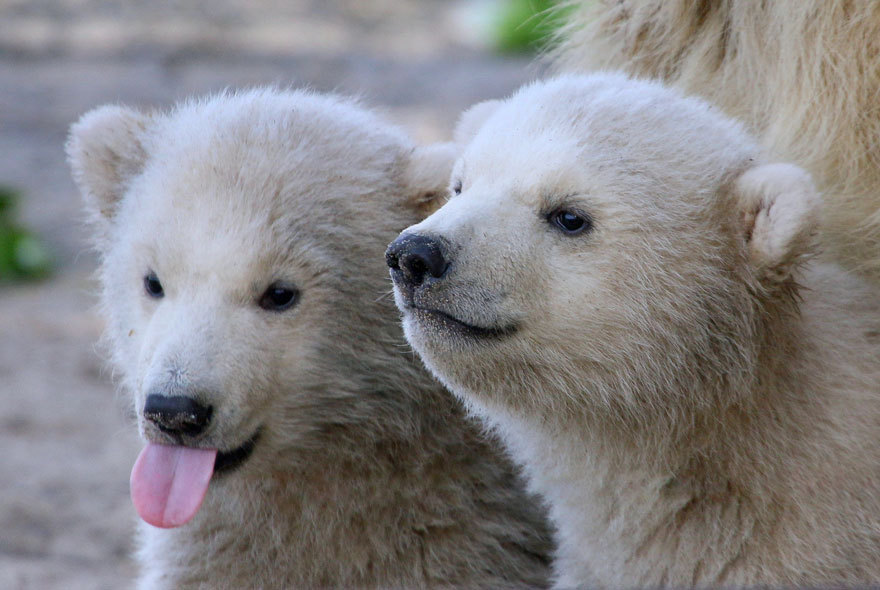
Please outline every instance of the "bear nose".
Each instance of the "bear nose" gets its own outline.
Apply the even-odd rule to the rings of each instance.
[[[184,434],[192,436],[199,434],[204,431],[211,419],[213,407],[203,405],[190,397],[184,396],[167,396],[159,394],[149,394],[146,399],[144,407],[144,417],[155,424],[160,430],[169,434]]]
[[[440,278],[446,271],[448,264],[441,245],[438,240],[430,237],[416,234],[403,234],[390,244],[386,252],[386,263],[392,270],[392,277],[395,282],[401,282],[410,287],[416,287],[422,284],[428,275],[434,278]]]

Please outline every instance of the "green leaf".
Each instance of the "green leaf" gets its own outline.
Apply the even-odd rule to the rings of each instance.
[[[10,187],[0,185],[0,281],[4,282],[40,279],[51,273],[52,263],[49,249],[36,235],[17,224],[16,219],[16,208],[20,193]]]
[[[502,4],[497,18],[494,33],[496,47],[502,52],[533,52],[542,50],[550,40],[554,32],[563,22],[570,11],[569,7],[558,7],[558,0],[508,0]]]
[[[29,233],[20,233],[13,242],[12,255],[13,267],[21,277],[32,279],[44,277],[48,275],[51,269],[51,259],[47,247],[33,235]]]

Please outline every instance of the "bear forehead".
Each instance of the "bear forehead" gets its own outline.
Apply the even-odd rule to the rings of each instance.
[[[261,276],[271,268],[311,266],[316,270],[346,268],[348,259],[363,256],[363,249],[372,248],[378,261],[387,240],[375,240],[370,232],[384,231],[385,226],[392,222],[378,212],[362,211],[364,200],[350,198],[361,186],[342,186],[313,178],[311,184],[295,176],[286,178],[270,173],[261,182],[246,173],[247,181],[235,182],[225,175],[212,173],[208,170],[190,174],[186,182],[158,170],[137,179],[119,210],[116,230],[124,239],[141,245],[137,249],[162,268],[177,267],[179,274],[194,275],[203,269],[221,269],[226,276]]]
[[[179,221],[196,232],[204,225],[206,233],[215,233],[225,226],[241,229],[257,223],[270,228],[295,226],[298,220],[327,218],[329,208],[349,223],[358,223],[359,197],[395,190],[402,155],[411,150],[410,141],[403,132],[350,101],[326,95],[315,95],[300,91],[283,92],[256,90],[229,95],[225,94],[186,103],[166,115],[157,116],[144,141],[148,156],[143,171],[132,183],[124,206],[142,216]]]
[[[394,222],[377,207],[366,210],[365,199],[381,203],[384,192],[397,190],[394,177],[401,153],[409,148],[409,140],[400,131],[352,103],[330,97],[294,92],[277,94],[255,91],[188,103],[155,121],[146,142],[148,158],[142,173],[133,180],[120,207],[117,231],[142,244],[154,261],[174,261],[176,267],[242,269],[241,274],[256,274],[265,264],[285,265],[298,260],[331,269],[339,258],[369,246],[381,254],[387,240],[362,239],[352,248],[351,234],[369,235]],[[349,244],[345,252],[332,250],[332,244]]]
[[[359,184],[390,174],[403,151],[412,147],[402,130],[389,124],[350,100],[300,91],[253,90],[234,94],[223,94],[182,104],[170,113],[157,117],[144,142],[149,157],[148,168],[160,168],[162,174],[179,176],[184,183],[187,176],[196,182],[231,181],[241,185],[295,177],[303,183],[332,183],[340,187]]]
[[[759,152],[753,141],[737,122],[722,115],[702,100],[686,97],[671,89],[656,83],[631,79],[621,74],[601,74],[589,76],[565,76],[525,87],[500,105],[466,149],[463,157],[464,169],[505,176],[565,175],[564,168],[581,167],[614,183],[624,178],[627,183],[644,184],[657,183],[684,191],[716,184],[729,172],[741,170]]]

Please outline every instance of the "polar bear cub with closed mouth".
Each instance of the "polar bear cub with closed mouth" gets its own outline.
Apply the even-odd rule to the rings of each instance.
[[[298,91],[253,90],[187,102],[164,114],[108,105],[85,115],[72,129],[68,150],[74,175],[86,199],[101,254],[102,305],[107,322],[106,336],[123,389],[128,393],[146,446],[131,473],[132,498],[141,518],[141,588],[465,587],[470,588],[545,586],[548,578],[549,533],[540,504],[525,492],[515,467],[408,351],[391,298],[382,253],[393,236],[425,216],[445,190],[454,154],[449,145],[417,147],[399,130],[350,100]]]
[[[525,87],[508,100],[481,105],[464,116],[457,135],[466,145],[453,170],[451,200],[431,216],[405,231],[386,252],[407,337],[431,370],[496,430],[526,470],[532,487],[549,501],[559,543],[555,565],[556,587],[724,587],[861,584],[880,581],[880,293],[822,259],[815,239],[820,201],[808,175],[793,165],[768,162],[742,128],[704,103],[654,83],[609,73],[586,77],[566,76]]]

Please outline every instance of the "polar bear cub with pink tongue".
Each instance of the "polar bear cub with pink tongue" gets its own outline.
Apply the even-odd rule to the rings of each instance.
[[[131,497],[143,522],[140,532],[141,588],[463,587],[470,588],[519,588],[547,586],[550,536],[541,505],[524,491],[516,468],[407,349],[391,298],[382,252],[399,231],[423,218],[444,194],[454,151],[449,145],[416,147],[402,132],[349,100],[294,91],[256,90],[187,102],[164,114],[107,105],[85,115],[71,130],[68,153],[75,178],[85,197],[101,258],[100,278],[108,348],[146,444],[131,473]]]

